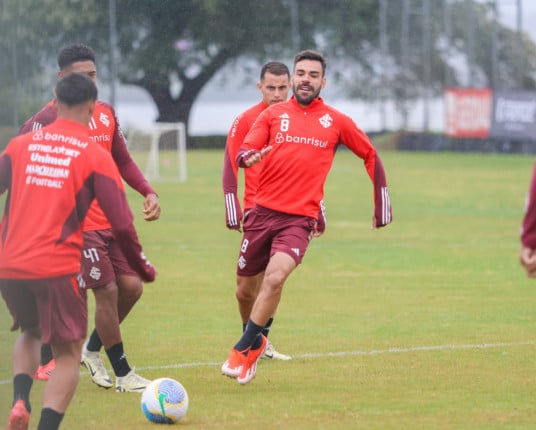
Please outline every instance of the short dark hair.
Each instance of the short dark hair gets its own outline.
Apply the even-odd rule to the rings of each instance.
[[[280,62],[273,61],[265,64],[262,66],[260,74],[260,80],[262,81],[264,78],[266,73],[270,73],[277,76],[286,75],[290,78],[290,72],[288,68],[285,64]]]
[[[298,62],[305,60],[309,60],[318,61],[321,63],[322,67],[323,74],[325,74],[326,68],[326,62],[322,54],[316,51],[309,49],[308,50],[304,50],[297,53],[294,59],[294,65],[295,67]]]
[[[60,70],[62,70],[76,62],[85,61],[91,61],[95,64],[95,54],[93,50],[86,45],[82,44],[72,44],[63,48],[59,53],[57,61],[59,66]]]
[[[70,107],[83,104],[89,101],[93,101],[97,100],[98,91],[96,86],[92,79],[86,75],[81,73],[71,73],[60,79],[56,82],[55,93],[58,101]]]

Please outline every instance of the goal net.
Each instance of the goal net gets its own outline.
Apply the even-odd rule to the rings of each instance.
[[[183,123],[166,123],[156,122],[143,128],[130,127],[127,134],[127,140],[129,152],[138,165],[144,172],[146,178],[151,181],[178,181],[183,182],[187,180],[186,146],[186,137],[185,128]]]

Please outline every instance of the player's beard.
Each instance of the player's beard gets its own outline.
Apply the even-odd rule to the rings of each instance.
[[[313,100],[319,96],[321,88],[316,89],[310,85],[306,85],[306,87],[310,88],[311,90],[312,91],[308,92],[306,96],[300,96],[299,91],[300,87],[304,86],[303,84],[299,85],[294,85],[293,88],[293,93],[295,98],[299,104],[304,105],[309,105]]]

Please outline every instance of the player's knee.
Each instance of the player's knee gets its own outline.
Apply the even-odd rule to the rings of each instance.
[[[281,271],[274,271],[266,274],[261,288],[268,288],[274,292],[278,292],[282,290],[283,285],[285,281],[288,276],[289,275]]]
[[[240,302],[249,302],[254,301],[256,295],[254,290],[248,288],[244,288],[240,286],[237,286],[235,293],[236,299]]]
[[[117,300],[118,291],[118,287],[115,282],[110,282],[108,284],[94,288],[93,289],[94,296],[96,301],[111,302]]]
[[[131,282],[123,288],[121,288],[119,293],[120,301],[125,302],[134,303],[138,301],[141,297],[143,293],[143,284],[140,282]]]

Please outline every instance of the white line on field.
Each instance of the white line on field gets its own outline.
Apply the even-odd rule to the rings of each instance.
[[[318,358],[331,357],[354,356],[361,356],[387,354],[396,354],[427,351],[451,350],[470,349],[484,349],[521,346],[536,346],[536,341],[527,341],[523,342],[511,342],[495,343],[448,345],[424,346],[418,346],[403,348],[399,347],[384,349],[361,351],[349,351],[335,352],[298,354],[291,356],[294,358]],[[180,363],[167,365],[155,366],[135,367],[138,370],[178,369],[182,368],[208,366],[219,366],[222,362],[193,362],[191,363]],[[12,383],[12,379],[8,380],[0,380],[0,385],[4,385]],[[89,372],[81,372],[81,375],[87,375]]]

